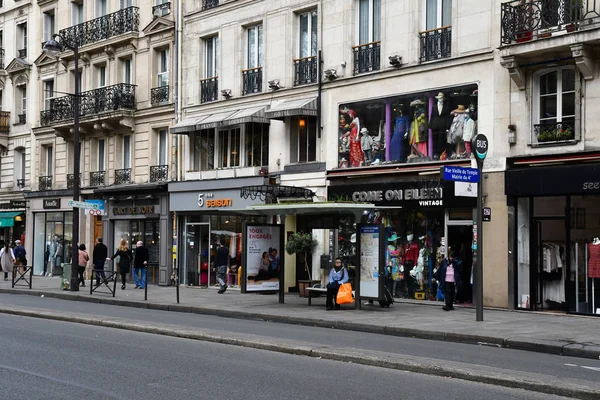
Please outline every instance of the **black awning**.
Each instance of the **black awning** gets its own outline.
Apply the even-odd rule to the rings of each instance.
[[[256,185],[254,186],[246,186],[241,188],[240,196],[245,199],[250,198],[254,200],[258,198],[264,201],[268,197],[273,199],[282,198],[297,198],[312,199],[316,194],[311,190],[304,188],[291,186],[273,185]]]
[[[594,163],[592,164],[564,165],[510,169],[506,171],[505,180],[505,194],[508,196],[527,197],[568,195],[573,194],[583,195],[600,194],[600,164]]]

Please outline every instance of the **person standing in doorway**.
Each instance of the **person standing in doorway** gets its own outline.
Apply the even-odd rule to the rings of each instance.
[[[223,294],[228,287],[225,281],[228,266],[229,262],[229,249],[223,245],[223,240],[219,240],[217,244],[218,248],[217,248],[215,260],[216,272],[216,278],[221,287],[218,293]]]
[[[85,288],[85,278],[84,276],[87,265],[89,261],[89,256],[86,250],[86,248],[85,244],[80,244],[79,248],[78,261],[79,270],[78,270],[80,286]]]
[[[453,306],[456,288],[461,282],[461,264],[460,260],[456,259],[454,251],[451,251],[449,256],[445,259],[442,262],[439,269],[435,272],[434,278],[439,281],[444,289],[445,306],[443,308],[444,311],[454,310],[454,306]]]
[[[2,270],[4,273],[4,280],[7,281],[8,279],[8,273],[13,271],[15,260],[15,256],[8,240],[4,245],[0,251],[0,262]]]
[[[103,282],[106,282],[106,277],[104,269],[105,262],[108,256],[108,252],[107,245],[103,244],[103,240],[100,236],[97,240],[97,243],[94,247],[92,256],[96,278],[96,286],[100,285],[100,277],[102,277]]]
[[[149,259],[149,252],[142,241],[138,241],[136,245],[134,265],[134,279],[136,284],[136,288],[144,289],[146,285],[147,266]],[[137,276],[141,274],[141,279]]]
[[[133,259],[133,255],[127,244],[127,241],[122,238],[117,249],[114,255],[110,258],[106,258],[106,261],[114,260],[117,257],[119,257],[119,261],[117,266],[119,273],[121,276],[122,284],[121,289],[125,290],[126,287],[127,275],[130,271],[131,261]]]

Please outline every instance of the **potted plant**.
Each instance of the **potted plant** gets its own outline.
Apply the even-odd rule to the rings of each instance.
[[[286,245],[286,252],[291,255],[296,254],[302,254],[304,257],[304,266],[308,276],[308,281],[304,280],[298,280],[300,297],[306,297],[306,288],[311,284],[320,282],[319,281],[313,282],[307,260],[308,254],[311,254],[315,250],[318,245],[318,241],[314,239],[311,233],[295,232],[289,236]]]

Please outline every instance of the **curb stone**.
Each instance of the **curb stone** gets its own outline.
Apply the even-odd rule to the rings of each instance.
[[[175,327],[163,327],[149,326],[143,323],[127,322],[70,315],[44,311],[40,312],[10,308],[0,308],[0,313],[97,326],[186,339],[244,347],[293,355],[304,356],[328,360],[396,370],[407,372],[446,377],[491,385],[587,400],[597,400],[600,396],[600,385],[595,389],[578,383],[558,381],[553,377],[521,372],[521,376],[508,375],[506,371],[489,367],[478,366],[474,369],[465,364],[456,362],[446,362],[444,366],[437,360],[411,356],[391,356],[387,353],[354,349],[348,349],[293,341],[294,344],[286,343],[278,339],[269,339],[272,341],[257,340],[258,336],[250,335],[243,337],[228,336]]]
[[[416,329],[382,326],[378,326],[342,321],[268,314],[261,314],[234,310],[216,309],[176,304],[171,305],[141,301],[73,295],[63,293],[9,289],[0,288],[0,293],[8,294],[40,296],[57,299],[136,308],[154,309],[173,312],[190,313],[223,317],[236,319],[255,320],[332,329],[381,334],[388,335],[467,344],[482,345],[490,344],[511,349],[597,360],[600,359],[600,346],[591,344],[562,341],[554,341],[539,339],[530,340],[525,338],[513,337],[503,338],[451,332],[433,332]]]

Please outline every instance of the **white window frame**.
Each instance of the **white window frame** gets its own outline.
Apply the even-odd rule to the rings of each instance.
[[[106,171],[106,140],[104,139],[98,139],[97,144],[97,171],[102,172]]]
[[[245,131],[244,126],[237,125],[220,129],[216,132],[215,140],[217,159],[217,163],[216,168],[224,169],[239,168],[246,164],[243,150],[245,145],[244,141]],[[238,161],[237,165],[232,165],[232,149],[233,151],[232,142],[232,134],[235,129],[239,131],[238,157]],[[227,135],[227,165],[221,165],[223,160],[222,157],[221,139],[222,135]]]
[[[45,172],[45,176],[53,176],[53,146],[49,145],[45,145],[47,146],[44,146],[45,150],[45,161],[44,165],[45,169],[44,174]]]
[[[20,43],[18,50],[26,49],[27,47],[27,22],[23,22],[23,23],[18,24],[18,33],[19,37],[18,39]]]
[[[205,39],[204,43],[205,51],[205,60],[204,77],[205,79],[214,78],[218,77],[218,70],[219,64],[218,60],[219,54],[219,36],[213,36],[213,37]],[[209,54],[212,58],[213,61],[209,62]],[[208,48],[212,43],[212,51]]]
[[[95,16],[97,17],[101,17],[107,15],[108,11],[108,0],[96,0],[95,5]]]
[[[131,135],[124,135],[122,141],[123,139],[123,149],[122,154],[123,156],[122,161],[122,165],[123,169],[131,169],[132,167],[131,157],[132,155],[132,144],[133,140]]]
[[[107,78],[106,74],[107,68],[105,64],[101,64],[96,67],[97,73],[97,88],[102,88],[107,86]]]
[[[540,116],[540,88],[540,78],[548,73],[557,72],[557,89],[556,94],[557,100],[556,109],[557,107],[556,123],[563,122],[562,107],[562,98],[564,94],[575,93],[575,113],[573,117],[566,118],[573,118],[575,122],[574,131],[574,140],[580,140],[581,136],[580,120],[581,114],[581,82],[579,70],[573,65],[547,69],[536,71],[533,75],[533,80],[532,125],[536,125],[543,122]],[[562,79],[562,72],[566,70],[570,70],[574,71],[575,80],[574,91],[563,92],[562,89],[563,84]],[[532,129],[531,143],[537,143],[534,130]]]
[[[19,109],[17,113],[19,115],[26,114],[27,106],[27,84],[22,84],[24,85],[18,85],[18,97],[19,95],[18,103],[20,108]]]
[[[56,19],[55,14],[55,9],[44,11],[43,16],[43,42],[50,40],[55,32]]]
[[[55,97],[55,82],[54,78],[51,78],[43,80],[43,92],[44,110],[51,110],[52,108],[52,101]],[[48,86],[51,82],[52,87],[50,89],[50,93],[48,93]]]
[[[16,179],[20,179],[24,180],[25,178],[26,166],[26,149],[22,147],[14,151],[19,155],[18,164],[18,166],[19,170],[16,175]]]
[[[264,49],[263,48],[264,29],[262,23],[247,28],[246,35],[246,44],[247,42],[246,57],[247,69],[254,69],[262,67],[264,54],[263,53]],[[256,47],[256,65],[252,65],[251,58],[250,48]],[[250,41],[250,35],[251,31],[255,31],[255,38],[252,44]]]
[[[85,10],[83,1],[79,2],[80,1],[72,1],[71,4],[71,25],[73,26],[78,25],[84,22],[85,20]]]
[[[357,8],[356,17],[356,39],[357,45],[364,45],[369,43],[378,42],[381,40],[381,32],[383,25],[381,20],[375,22],[374,3],[375,0],[367,0],[369,3],[368,22],[369,20],[368,35],[367,42],[361,43],[360,34],[360,16],[361,18],[360,9],[360,4],[361,0],[357,0],[356,3]],[[374,32],[375,23],[379,23],[379,37],[375,37]],[[382,0],[379,0],[379,12],[381,17],[382,11]]]
[[[318,22],[319,16],[317,10],[312,10],[307,12],[299,14],[298,17],[298,58],[302,58],[313,57],[317,55],[318,47]],[[307,25],[307,33],[309,37],[308,44],[308,54],[303,54],[302,41],[302,27],[301,20],[303,17],[307,17],[308,24]],[[313,29],[316,29],[317,39],[317,43],[316,48],[312,49],[312,39]],[[312,16],[317,16],[316,26],[313,26]]]
[[[444,27],[443,20],[443,9],[444,1],[450,1],[451,3],[450,5],[451,9],[450,18],[450,22],[447,26],[452,26],[452,0],[436,0],[436,22],[435,27],[427,27],[427,16],[428,0],[422,0],[424,4],[423,9],[424,9],[423,18],[423,24],[424,30],[429,30],[438,29]]]
[[[131,58],[125,58],[127,59],[122,59],[123,77],[123,83],[129,84],[133,84],[133,62]]]
[[[162,165],[168,165],[168,147],[169,149],[168,142],[168,133],[167,129],[159,129],[157,132],[157,165],[161,166]]]
[[[133,6],[133,0],[120,0],[120,9],[125,9]]]
[[[170,82],[169,83],[170,65],[170,52],[168,48],[158,50],[157,55],[157,87],[168,87]]]

